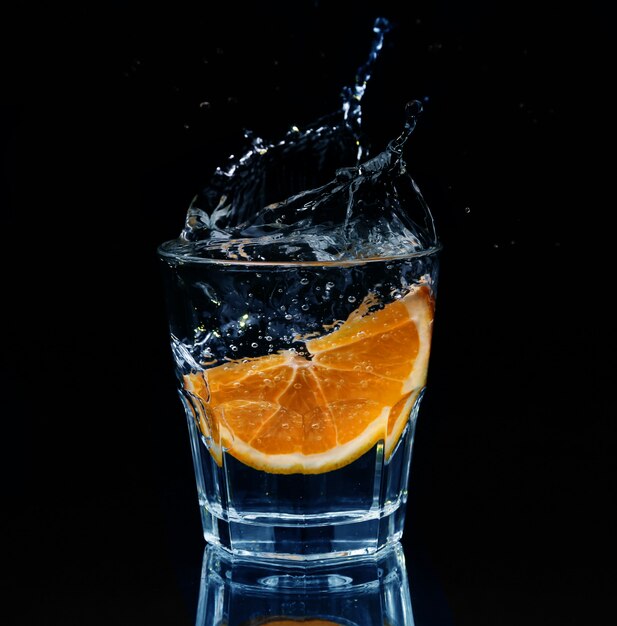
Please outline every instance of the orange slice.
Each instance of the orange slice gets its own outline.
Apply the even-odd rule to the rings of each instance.
[[[382,440],[386,459],[390,458],[408,421],[411,410],[425,384],[428,364],[434,305],[428,286],[416,286],[407,296],[371,313],[366,302],[333,332],[304,341],[308,357],[289,349],[256,358],[228,362],[184,377],[184,385],[192,400],[192,411],[212,455],[218,464],[222,465],[222,449],[250,467],[271,473],[290,474],[318,474],[342,467],[354,461]]]

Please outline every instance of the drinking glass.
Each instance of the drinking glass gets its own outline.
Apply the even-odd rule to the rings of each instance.
[[[205,540],[236,555],[303,560],[370,554],[401,539],[404,526],[414,431],[427,376],[438,272],[439,248],[402,256],[339,261],[270,262],[181,256],[169,241],[158,248],[162,264],[172,349],[179,393],[187,419],[197,486],[198,502]]]

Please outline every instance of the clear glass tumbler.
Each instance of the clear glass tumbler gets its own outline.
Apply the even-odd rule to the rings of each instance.
[[[438,271],[438,248],[408,256],[333,262],[267,262],[211,259],[178,255],[171,243],[160,246],[173,354],[180,395],[187,417],[205,539],[237,555],[310,560],[372,553],[402,538],[414,429],[427,375]]]

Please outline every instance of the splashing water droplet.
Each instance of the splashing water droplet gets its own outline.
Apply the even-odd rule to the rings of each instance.
[[[357,70],[353,84],[341,90],[341,109],[303,128],[293,126],[281,141],[268,142],[249,131],[245,131],[246,149],[239,157],[230,157],[228,165],[216,169],[209,183],[190,205],[180,237],[161,246],[161,252],[176,256],[253,261],[332,261],[412,255],[425,252],[438,246],[433,217],[403,159],[403,150],[416,125],[423,106],[419,100],[412,100],[406,105],[401,133],[389,142],[383,151],[370,158],[366,140],[362,132],[362,101],[391,24],[384,18],[378,18],[373,24],[373,37],[367,60]],[[299,283],[306,286],[310,281],[303,277]]]

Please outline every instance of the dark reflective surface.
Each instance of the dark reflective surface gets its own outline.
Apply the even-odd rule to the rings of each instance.
[[[416,624],[448,624],[448,611],[455,626],[612,626],[615,620],[615,475],[614,240],[613,89],[614,6],[592,0],[581,5],[521,0],[516,3],[434,1],[346,3],[304,1],[237,4],[181,1],[163,4],[114,0],[63,7],[56,3],[14,3],[1,21],[0,128],[2,175],[0,183],[2,334],[1,364],[2,596],[0,623],[14,626],[195,626],[204,551],[186,425],[175,389],[156,246],[179,231],[189,202],[223,157],[236,151],[243,126],[275,138],[291,123],[303,124],[337,107],[339,85],[348,83],[367,49],[364,37],[378,12],[397,23],[367,92],[363,123],[377,149],[399,130],[404,103],[413,98],[429,97],[409,147],[408,164],[434,213],[444,248],[428,386],[416,432],[404,546],[411,604]]]
[[[411,593],[404,553],[401,544],[387,547],[374,557],[339,559],[328,562],[302,564],[286,562],[270,562],[231,556],[221,549],[208,545],[205,550],[201,575],[199,599],[195,626],[248,626],[305,623],[317,625],[372,626],[387,624],[402,626],[452,625],[446,605],[433,605],[426,611],[428,603]],[[414,596],[424,608],[424,614],[412,605]]]

